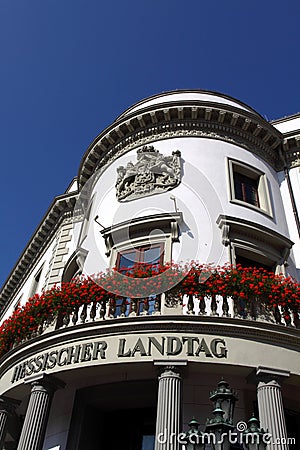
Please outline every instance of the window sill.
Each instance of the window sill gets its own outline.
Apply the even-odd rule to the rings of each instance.
[[[272,212],[265,210],[250,203],[245,202],[241,200],[236,199],[232,199],[231,198],[230,203],[244,207],[248,208],[264,215],[268,217],[269,218],[274,219]]]

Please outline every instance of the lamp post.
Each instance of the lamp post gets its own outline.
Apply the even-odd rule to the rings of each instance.
[[[265,450],[267,444],[264,439],[265,432],[263,429],[259,428],[259,421],[253,416],[248,422],[248,428],[244,431],[243,436],[243,441],[245,446],[247,450]]]
[[[210,399],[214,404],[214,410],[213,412],[214,418],[207,420],[206,429],[207,437],[213,450],[230,450],[230,433],[234,431],[233,418],[235,402],[238,400],[237,394],[231,389],[226,381],[222,379],[218,384],[217,389],[210,393]]]
[[[212,450],[230,450],[231,445],[229,437],[231,432],[235,429],[230,420],[224,418],[225,412],[220,407],[216,407],[213,412],[214,418],[207,420],[206,427],[206,434],[208,442],[211,446]]]
[[[235,403],[238,399],[237,394],[229,387],[229,383],[222,379],[218,384],[218,388],[210,393],[210,400],[214,402],[215,408],[220,407],[224,412],[224,419],[229,421],[233,424],[233,419]]]
[[[196,420],[194,416],[188,424],[190,428],[187,432],[185,436],[185,440],[187,441],[186,447],[185,445],[186,450],[204,450],[205,448],[205,435],[197,428],[199,428],[199,424],[197,420]]]

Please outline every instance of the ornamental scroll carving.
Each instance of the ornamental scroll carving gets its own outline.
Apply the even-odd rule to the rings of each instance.
[[[171,156],[166,156],[162,154],[152,146],[145,146],[137,151],[137,163],[128,162],[126,167],[122,166],[118,167],[117,171],[118,175],[116,183],[116,194],[118,201],[123,202],[129,201],[143,197],[165,192],[174,188],[180,184],[181,178],[181,163],[180,158],[181,154],[179,150],[174,151]]]

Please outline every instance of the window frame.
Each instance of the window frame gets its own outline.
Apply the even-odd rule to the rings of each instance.
[[[127,253],[132,252],[133,248],[137,253],[139,248],[143,248],[143,249],[156,247],[160,249],[159,258],[159,264],[162,264],[166,262],[166,248],[170,248],[169,249],[171,253],[171,237],[161,236],[157,243],[157,238],[147,238],[132,240],[130,241],[130,245],[128,245],[128,242],[119,247],[112,248],[111,261],[111,266],[113,267],[121,273],[126,271],[121,271],[119,267],[118,267],[120,259],[122,255]],[[123,297],[118,298],[116,301],[116,317],[118,316],[118,312],[122,307],[124,302],[126,302],[126,308],[124,314],[126,317],[132,314],[132,299]],[[142,305],[144,301],[144,299],[135,298],[137,315],[143,315],[143,309]],[[154,310],[156,298],[155,294],[152,299],[148,298],[149,311],[150,315]],[[135,265],[143,264],[139,257]],[[172,260],[168,258],[167,261]],[[112,260],[114,262],[112,265]],[[128,271],[130,270],[128,267]]]
[[[268,216],[273,218],[273,213],[271,205],[270,197],[269,186],[268,180],[266,174],[260,170],[251,166],[246,163],[242,162],[232,159],[228,159],[229,182],[230,190],[230,201],[231,203],[243,206],[265,214]],[[245,199],[238,198],[236,191],[236,176],[240,176],[255,181],[257,185],[257,205],[250,202]],[[246,197],[245,191],[244,193],[245,197]]]
[[[164,258],[165,246],[163,242],[157,243],[153,242],[153,243],[149,242],[148,244],[144,244],[136,246],[133,246],[133,245],[129,248],[121,250],[117,253],[117,256],[115,268],[121,273],[126,270],[119,267],[121,256],[130,253],[135,252],[138,258],[134,260],[134,264],[133,267],[136,266],[146,264],[150,264],[141,259],[141,255],[145,255],[145,250],[153,248],[158,248],[160,249],[159,256],[159,262],[156,264],[163,264],[164,260]],[[142,249],[142,251],[139,250]]]
[[[175,212],[173,213],[166,213],[135,218],[121,223],[116,224],[108,228],[101,230],[101,234],[105,241],[106,249],[106,256],[110,257],[109,264],[109,268],[112,269],[116,266],[118,252],[131,249],[138,246],[164,244],[164,255],[162,263],[172,262],[172,246],[173,242],[179,242],[180,230],[179,226],[183,221],[182,212]]]

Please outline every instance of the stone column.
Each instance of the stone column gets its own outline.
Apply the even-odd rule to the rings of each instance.
[[[284,412],[281,389],[281,383],[283,379],[289,376],[289,372],[280,370],[258,367],[256,374],[258,379],[257,393],[260,424],[263,429],[272,435],[270,442],[267,446],[267,450],[286,450],[289,448],[287,442],[287,435]]]
[[[63,387],[65,384],[55,378],[43,374],[38,377],[31,377],[25,380],[26,384],[31,384],[32,388],[23,426],[17,450],[41,450],[43,444],[51,402],[56,389]]]
[[[13,415],[15,411],[15,409],[20,403],[19,401],[6,397],[2,396],[1,398],[0,396],[0,448],[2,448],[4,443],[7,427],[9,416]]]
[[[186,365],[186,362],[174,362],[174,366],[170,361],[169,365],[160,362],[155,365],[164,365],[162,372],[159,378],[156,427],[155,446],[155,450],[179,450],[178,436],[181,431],[181,383],[182,379],[180,373],[180,369],[177,365]]]

